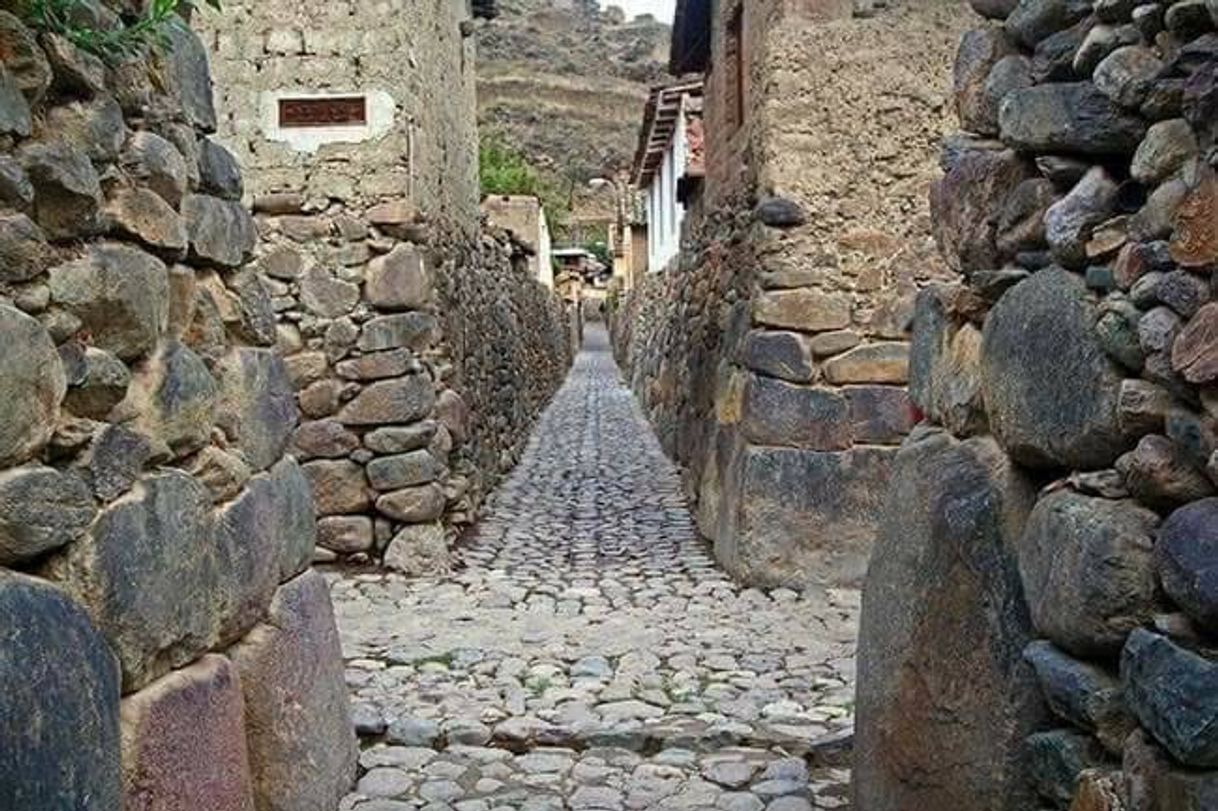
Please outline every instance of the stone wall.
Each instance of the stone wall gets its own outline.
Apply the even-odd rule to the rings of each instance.
[[[483,496],[518,457],[536,417],[564,377],[570,358],[560,301],[530,274],[524,248],[505,233],[487,229],[479,243],[456,238],[417,219],[413,208],[396,201],[375,205],[356,218],[348,206],[310,215],[285,205],[285,194],[255,199],[255,220],[269,237],[258,267],[268,276],[279,320],[279,342],[304,420],[292,436],[292,446],[314,491],[321,558],[376,559],[412,575],[443,571],[455,529],[470,522]]]
[[[203,36],[213,57],[217,82],[218,135],[246,169],[250,197],[285,191],[296,192],[318,207],[340,200],[359,208],[362,203],[402,197],[448,226],[476,231],[478,194],[474,80],[474,50],[467,3],[425,0],[236,0],[224,4],[224,12],[199,15]],[[302,149],[300,132],[278,132],[274,125],[276,101],[284,95],[308,96],[318,94],[365,94],[369,97],[370,128]]]
[[[503,233],[482,227],[479,213],[471,24],[465,4],[410,1],[387,6],[369,0],[284,2],[226,3],[223,13],[204,17],[217,64],[220,135],[248,165],[247,202],[265,239],[257,263],[272,294],[277,336],[305,419],[291,440],[313,489],[319,518],[319,559],[381,560],[408,573],[438,572],[447,567],[447,549],[458,528],[471,520],[482,497],[517,457],[541,408],[560,383],[570,359],[559,301],[528,273],[524,250]],[[366,97],[369,126],[336,129],[278,126],[276,104],[282,99],[318,95]]]
[[[691,214],[680,268],[648,277],[626,301],[615,326],[619,357],[670,453],[684,466],[702,532],[714,541],[717,557],[742,581],[762,585],[850,584],[862,580],[891,459],[913,420],[906,392],[908,328],[917,289],[948,272],[935,254],[925,196],[935,173],[935,145],[949,127],[944,77],[949,75],[955,43],[969,16],[960,3],[900,4],[868,19],[851,17],[849,4],[745,4],[748,119],[734,133],[726,121],[723,77],[713,69],[707,78],[707,176],[703,200]],[[723,48],[723,14],[715,23],[714,47]]]
[[[205,50],[186,26],[170,28],[165,50],[106,63],[52,34],[37,35],[7,11],[0,14],[0,331],[5,349],[0,365],[5,395],[0,402],[0,625],[0,807],[13,811],[147,809],[326,809],[335,807],[354,777],[356,749],[347,706],[338,639],[325,583],[308,569],[316,536],[308,481],[287,447],[298,416],[287,368],[277,353],[272,296],[249,264],[258,233],[240,201],[243,179],[232,156],[210,138],[216,122]],[[103,5],[92,7],[90,25],[106,27],[116,18]]]
[[[1218,807],[1218,660],[1212,642],[1218,627],[1218,292],[1218,8],[1211,2],[1135,3],[973,0],[986,20],[962,38],[955,68],[955,106],[965,133],[948,138],[932,200],[936,237],[960,280],[922,292],[915,317],[912,397],[927,419],[899,453],[886,515],[864,593],[859,665],[854,806],[861,811],[1058,808],[1079,811],[1178,811]]]

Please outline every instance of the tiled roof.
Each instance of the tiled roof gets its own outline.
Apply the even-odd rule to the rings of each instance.
[[[653,88],[646,105],[633,167],[631,179],[635,186],[641,189],[646,188],[659,165],[676,129],[678,120],[682,113],[682,99],[687,97],[696,102],[699,112],[703,90],[702,79],[697,79]]]

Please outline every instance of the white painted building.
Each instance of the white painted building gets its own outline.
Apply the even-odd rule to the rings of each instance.
[[[656,273],[668,266],[679,253],[688,192],[703,175],[702,150],[702,82],[681,83],[653,89],[646,108],[633,174],[633,182],[643,195],[648,228],[647,271]]]

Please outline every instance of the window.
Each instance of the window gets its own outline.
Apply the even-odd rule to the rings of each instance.
[[[745,117],[746,71],[743,31],[743,2],[734,9],[729,18],[725,34],[724,71],[726,114],[730,131],[734,132],[743,125]]]
[[[362,96],[316,96],[312,97],[287,97],[278,99],[278,109],[279,127],[284,128],[332,127],[339,126],[364,126],[368,123],[366,98]]]

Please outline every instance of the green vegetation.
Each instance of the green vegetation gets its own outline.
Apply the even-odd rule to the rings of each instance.
[[[590,253],[599,261],[607,267],[612,268],[614,264],[614,260],[606,242],[599,240],[586,242],[582,247]]]
[[[193,5],[192,0],[151,0],[146,11],[133,19],[119,19],[113,25],[102,27],[98,21],[101,15],[97,6],[87,0],[28,0],[26,18],[37,29],[61,35],[83,50],[107,59],[114,59],[139,51],[147,46],[165,44],[167,27],[183,24],[178,10]],[[221,0],[202,0],[210,7],[220,9]]]
[[[492,134],[482,136],[479,151],[479,168],[481,191],[484,196],[497,195],[526,195],[538,197],[545,208],[552,230],[563,227],[570,213],[569,194],[564,194],[559,185],[544,175],[519,151],[507,144],[498,136]]]

